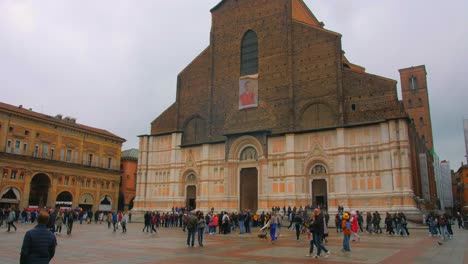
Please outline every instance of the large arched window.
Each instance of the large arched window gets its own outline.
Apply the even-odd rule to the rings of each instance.
[[[240,75],[242,76],[254,74],[258,73],[258,42],[257,35],[253,30],[248,30],[245,34],[242,40],[241,47],[241,52]]]
[[[187,124],[184,129],[183,140],[183,144],[192,144],[201,143],[205,141],[206,141],[206,134],[205,123],[204,119],[196,117],[196,118],[191,119]]]

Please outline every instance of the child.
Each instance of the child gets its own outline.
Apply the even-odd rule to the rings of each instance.
[[[343,214],[343,217],[342,226],[344,238],[343,239],[343,247],[342,251],[346,252],[350,252],[350,237],[352,233],[351,229],[350,216],[347,212]]]

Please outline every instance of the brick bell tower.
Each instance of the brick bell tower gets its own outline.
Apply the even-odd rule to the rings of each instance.
[[[428,149],[433,149],[433,140],[431,120],[428,91],[427,86],[427,74],[425,65],[416,66],[399,70],[400,75],[403,103],[408,114],[415,126],[419,135],[425,140]]]

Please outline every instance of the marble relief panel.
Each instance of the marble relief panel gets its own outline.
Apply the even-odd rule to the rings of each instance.
[[[220,160],[224,159],[225,155],[225,145],[223,144],[218,144],[210,147],[210,150],[209,159],[214,160]]]
[[[285,137],[275,137],[270,139],[271,148],[271,153],[283,153],[285,150]]]

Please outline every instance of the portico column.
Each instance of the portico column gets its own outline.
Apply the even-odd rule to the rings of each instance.
[[[30,190],[30,186],[32,178],[32,174],[34,174],[30,171],[26,171],[25,174],[24,183],[23,192],[20,202],[20,208],[27,208],[29,205]]]
[[[48,190],[48,196],[46,206],[50,208],[55,208],[55,204],[57,195],[57,174],[52,174],[51,181],[51,185]]]

